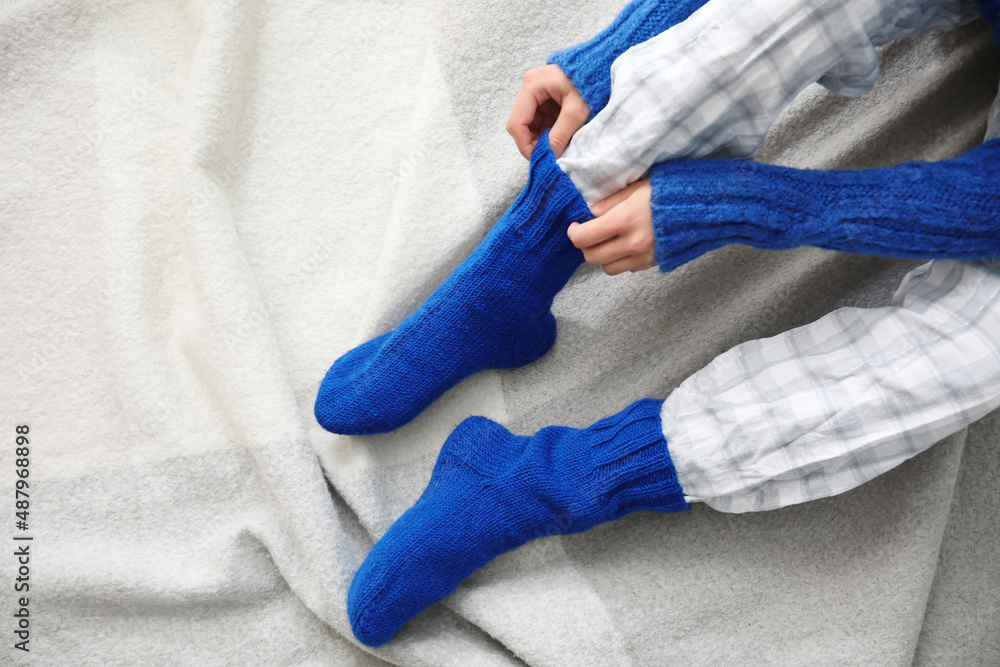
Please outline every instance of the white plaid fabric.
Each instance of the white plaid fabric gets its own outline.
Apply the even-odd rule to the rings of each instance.
[[[1000,259],[981,262],[935,261],[910,272],[889,308],[839,310],[809,325],[769,339],[748,342],[725,353],[674,390],[663,405],[663,428],[687,499],[730,512],[766,510],[840,493],[883,473],[1000,406]],[[754,154],[774,118],[802,88],[814,80],[844,95],[864,92],[878,75],[878,57],[873,47],[929,28],[951,28],[978,15],[974,3],[960,0],[712,0],[686,22],[627,52],[615,63],[613,92],[608,107],[578,132],[559,163],[590,201],[598,200],[640,177],[653,162],[676,157],[747,156]],[[1000,95],[992,110],[988,138],[1000,134]]]
[[[703,502],[721,511],[736,512],[766,510],[844,492],[892,468],[1000,406],[1000,262],[934,261],[909,273],[889,308],[842,308],[811,324],[768,339],[747,342],[727,351],[676,389],[663,404],[662,421],[678,476],[689,502]]]
[[[604,198],[640,178],[653,163],[679,157],[747,157],[753,155],[779,112],[805,87],[814,81],[842,94],[861,94],[875,82],[880,61],[874,47],[933,28],[950,28],[979,16],[974,0],[712,0],[683,22],[622,54],[612,66],[612,91],[608,105],[577,133],[558,162],[590,204]]]

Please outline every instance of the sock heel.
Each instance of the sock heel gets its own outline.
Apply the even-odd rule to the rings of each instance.
[[[524,452],[527,445],[527,438],[516,435],[500,424],[484,417],[474,416],[466,419],[458,426],[442,447],[435,470],[446,467],[441,465],[442,461],[460,461],[486,479],[504,475]]]
[[[548,353],[555,343],[557,332],[556,319],[548,309],[544,314],[518,329],[510,338],[507,352],[500,361],[496,368],[509,369],[517,368],[532,363]]]

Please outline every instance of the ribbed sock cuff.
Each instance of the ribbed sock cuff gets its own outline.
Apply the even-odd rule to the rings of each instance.
[[[544,293],[547,299],[544,311],[551,303],[551,299],[565,284],[584,261],[582,251],[573,246],[567,235],[567,229],[572,222],[584,222],[594,219],[589,207],[568,176],[559,167],[548,143],[548,129],[541,136],[532,153],[527,184],[498,223],[493,227],[475,252],[484,253],[511,282],[532,293],[531,299],[537,301]],[[516,257],[516,267],[510,264]]]
[[[588,429],[588,441],[593,457],[593,476],[591,482],[603,496],[604,520],[616,519],[633,511],[644,510],[675,512],[691,508],[684,498],[663,432],[660,415],[663,400],[644,399],[634,403],[621,412],[595,424]]]
[[[555,52],[549,57],[548,62],[559,66],[570,79],[590,108],[591,118],[602,110],[608,103],[611,91],[610,70],[614,60],[631,47],[646,41],[686,19],[708,0],[679,0],[671,2],[660,0],[634,0],[622,10],[610,26],[595,37],[579,45]]]
[[[517,217],[506,228],[522,236],[528,247],[539,247],[551,251],[562,251],[571,255],[576,266],[583,262],[582,253],[569,242],[566,232],[570,223],[590,221],[593,217],[587,204],[569,177],[559,166],[548,142],[549,131],[545,130],[531,153],[528,182],[509,210]],[[549,224],[539,224],[540,220]]]

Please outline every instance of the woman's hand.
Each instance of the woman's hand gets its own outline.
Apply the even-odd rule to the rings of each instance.
[[[596,216],[593,220],[583,223],[572,222],[567,231],[568,237],[574,246],[582,250],[587,263],[596,266],[602,266],[607,275],[616,275],[627,271],[636,272],[655,267],[655,238],[650,204],[651,188],[649,180],[642,180],[634,183],[615,194],[591,206],[591,212]]]
[[[531,69],[525,74],[520,91],[515,101],[506,126],[507,131],[513,138],[521,154],[528,159],[542,132],[550,127],[549,144],[556,158],[560,157],[575,132],[587,122],[590,114],[589,108],[571,81],[558,66],[553,64]]]

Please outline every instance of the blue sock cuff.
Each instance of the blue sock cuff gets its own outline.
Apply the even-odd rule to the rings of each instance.
[[[470,417],[457,427],[442,450],[442,457],[455,457],[485,476],[497,479],[515,477],[526,483],[538,497],[547,499],[543,504],[547,511],[559,510],[544,531],[537,532],[534,537],[582,532],[602,523],[620,518],[634,511],[676,512],[689,509],[664,437],[660,415],[663,401],[659,399],[643,399],[584,429],[556,426],[543,428],[533,436],[516,436],[499,424],[482,417]]]
[[[569,242],[566,231],[571,222],[585,222],[594,218],[582,195],[565,172],[560,168],[549,144],[549,130],[544,130],[531,154],[528,181],[509,210],[519,211],[520,220],[506,228],[517,232],[527,241],[529,247],[544,246],[550,249],[554,246],[573,255],[576,267],[583,262],[582,253]],[[552,225],[529,224],[539,219],[554,221]],[[500,231],[506,229],[498,224],[494,229]]]
[[[778,250],[807,245],[839,251],[897,257],[927,259],[939,258],[978,259],[1000,256],[1000,138],[993,139],[952,160],[933,162],[910,162],[886,168],[826,171],[789,168],[731,159],[689,159],[657,163],[651,170],[652,197],[651,204],[656,240],[656,259],[662,271],[669,271],[713,249],[733,243]]]
[[[610,26],[593,38],[578,45],[553,53],[547,61],[551,64],[557,64],[570,79],[590,108],[591,118],[602,110],[608,103],[611,91],[610,70],[614,60],[631,47],[646,41],[684,20],[708,0],[634,0],[623,9]]]
[[[662,400],[644,399],[632,404],[620,412],[596,423],[583,431],[591,455],[589,484],[601,495],[605,513],[598,522],[617,519],[634,511],[646,510],[664,512],[676,512],[689,509],[676,473],[663,432],[661,421]]]

